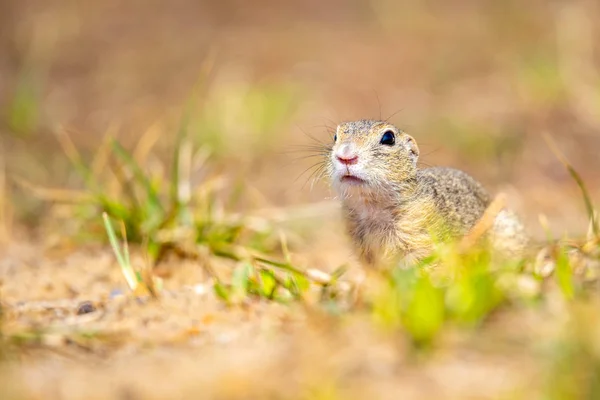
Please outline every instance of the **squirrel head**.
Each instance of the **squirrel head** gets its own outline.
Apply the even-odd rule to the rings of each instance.
[[[376,193],[387,190],[392,192],[414,177],[416,173],[419,154],[418,146],[412,137],[388,122],[373,120],[360,120],[340,124],[337,128],[328,162],[328,170],[333,186],[338,192],[346,194],[351,192],[364,193]]]

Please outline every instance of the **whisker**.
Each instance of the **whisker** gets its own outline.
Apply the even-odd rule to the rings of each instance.
[[[325,152],[321,153],[313,153],[297,157],[294,159],[304,159],[308,158],[321,157],[325,159],[326,159],[330,152]]]
[[[402,108],[396,111],[386,118],[384,120],[385,122],[389,122],[390,119],[399,113],[405,110],[403,109],[405,108]]]
[[[308,155],[297,157],[292,158],[292,161],[296,162],[297,161],[317,158],[322,159],[322,162],[324,162],[326,158],[326,157],[320,154],[315,154],[311,155]]]
[[[379,120],[382,120],[382,111],[381,104],[379,96],[377,92],[373,87],[372,89],[376,97],[379,109]],[[387,120],[386,121],[387,123]]]
[[[322,173],[326,170],[325,166],[320,166],[317,168],[311,173],[303,184],[302,187],[303,189],[306,185],[306,184],[310,182],[310,189],[311,191],[314,187],[315,182],[318,180]]]
[[[296,146],[289,146],[292,147],[285,150],[276,152],[279,155],[292,156],[297,159],[302,159],[308,157],[320,157],[327,158],[331,151],[330,147],[319,146],[313,145],[306,146],[302,145]],[[294,157],[294,156],[300,155],[300,157]]]
[[[303,185],[302,188],[304,188],[309,181],[311,182],[310,189],[312,192],[314,185],[314,183],[319,180],[322,173],[326,169],[324,165],[320,166],[314,171],[310,174],[308,178]],[[314,178],[314,179],[311,178],[315,177]]]
[[[308,167],[301,173],[298,176],[294,181],[294,183],[298,181],[302,176],[312,169],[316,167],[318,168],[324,166],[324,161],[323,161],[312,164]]]
[[[339,124],[332,120],[328,118],[322,117],[323,119],[332,124],[332,126],[337,127]],[[337,112],[336,113],[337,115]],[[339,121],[339,118],[338,119]]]
[[[296,125],[296,126],[303,134],[314,142],[320,145],[326,145],[326,143],[320,140],[314,136],[310,134],[300,127],[301,126]],[[315,127],[325,128],[330,135],[332,137],[332,133],[336,131],[335,130],[328,126],[317,126]]]
[[[327,150],[331,149],[331,145],[321,144],[310,144],[306,145],[300,144],[298,145],[291,145],[287,147],[289,147],[298,150]]]
[[[325,177],[325,176],[328,171],[328,169],[327,168],[323,168],[320,173],[316,178],[318,180],[319,180]]]
[[[326,157],[328,157],[326,156],[332,152],[329,149],[325,150],[321,149],[307,150],[297,149],[299,150],[288,150],[280,152],[280,154],[291,155],[303,155],[301,154],[316,155]]]
[[[329,125],[313,125],[315,126],[311,126],[311,128],[320,128],[324,129],[328,132],[334,132],[336,129],[337,128]]]
[[[421,157],[423,156],[427,156],[436,152],[440,150],[441,148],[439,147],[429,152],[425,153],[421,153]]]

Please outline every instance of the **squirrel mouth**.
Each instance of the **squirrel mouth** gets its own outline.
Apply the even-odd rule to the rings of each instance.
[[[353,175],[345,175],[340,178],[340,182],[355,185],[361,185],[367,183],[364,180]]]

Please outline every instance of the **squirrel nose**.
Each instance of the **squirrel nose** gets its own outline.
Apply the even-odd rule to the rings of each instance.
[[[344,165],[350,165],[358,163],[358,157],[357,150],[353,143],[342,143],[335,152],[335,156],[338,161]]]
[[[339,154],[335,156],[339,162],[345,165],[349,165],[356,164],[358,161],[358,156],[356,155],[339,155]]]

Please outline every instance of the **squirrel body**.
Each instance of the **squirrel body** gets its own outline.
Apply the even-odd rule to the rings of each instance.
[[[417,168],[419,150],[414,138],[385,121],[361,120],[339,124],[337,128],[333,146],[328,158],[327,168],[333,186],[341,200],[347,230],[362,262],[370,266],[376,266],[400,257],[417,260],[427,256],[432,251],[436,241],[458,240],[469,232],[481,218],[491,201],[491,197],[481,184],[463,171],[445,167]],[[527,239],[523,226],[516,215],[508,209],[503,209],[496,215],[487,237],[492,241],[492,247],[506,254],[518,256],[524,249]]]

